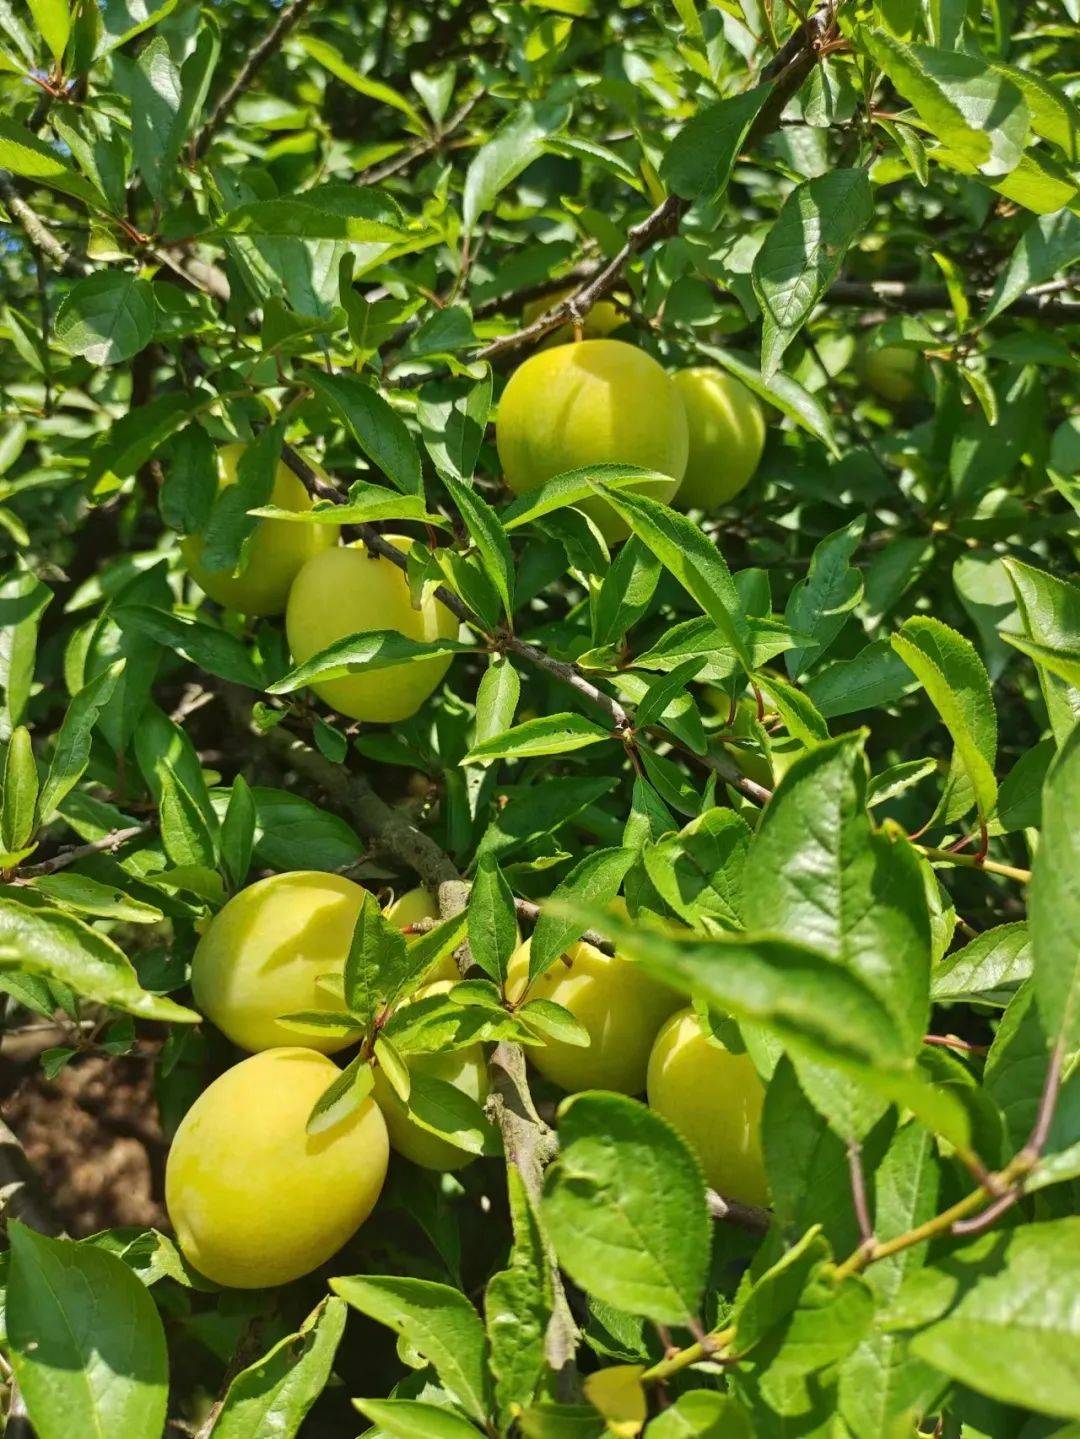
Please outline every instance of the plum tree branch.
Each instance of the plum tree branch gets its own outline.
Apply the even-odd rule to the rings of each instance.
[[[196,156],[203,155],[212,140],[267,59],[279,49],[286,36],[299,24],[311,4],[311,0],[293,0],[281,9],[274,24],[262,40],[253,48],[233,81],[217,100],[195,140],[193,148]]]
[[[12,176],[6,171],[0,169],[0,196],[9,212],[19,223],[31,244],[43,253],[54,267],[77,278],[84,278],[94,273],[96,268],[91,262],[71,252],[58,240],[45,223],[19,192]]]
[[[825,303],[858,306],[880,305],[900,311],[911,313],[951,309],[951,302],[946,286],[929,283],[883,279],[870,281],[839,280],[833,283],[825,297]],[[1035,287],[1012,302],[1008,312],[1015,316],[1072,322],[1080,322],[1080,302],[1061,298],[1061,292],[1071,287],[1072,281],[1062,280]],[[967,290],[968,298],[985,305],[993,292],[986,287]]]

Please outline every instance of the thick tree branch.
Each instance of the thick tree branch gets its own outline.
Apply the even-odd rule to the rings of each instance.
[[[212,140],[267,59],[279,49],[284,39],[299,23],[310,6],[312,0],[292,0],[279,13],[275,23],[261,42],[252,49],[233,82],[218,99],[194,142],[194,152],[197,157],[203,155]]]

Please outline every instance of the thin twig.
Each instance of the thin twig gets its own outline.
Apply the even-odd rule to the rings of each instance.
[[[57,872],[91,855],[113,852],[129,840],[147,832],[149,825],[142,824],[114,830],[96,840],[63,850],[54,856],[37,864],[19,867],[16,882],[22,882]]]
[[[847,1151],[853,1206],[863,1247],[872,1248],[875,1241],[874,1229],[870,1214],[862,1161],[862,1147],[856,1140],[848,1140]]]
[[[769,1228],[772,1221],[772,1216],[769,1210],[723,1196],[709,1188],[706,1195],[707,1205],[710,1216],[719,1221],[728,1223],[756,1234],[764,1234]]]

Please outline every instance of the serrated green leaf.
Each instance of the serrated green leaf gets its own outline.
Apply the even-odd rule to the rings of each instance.
[[[892,646],[922,684],[950,733],[983,823],[990,817],[996,804],[997,784],[994,772],[997,750],[997,720],[989,679],[981,660],[970,642],[939,620],[921,616],[909,619],[891,639]]]

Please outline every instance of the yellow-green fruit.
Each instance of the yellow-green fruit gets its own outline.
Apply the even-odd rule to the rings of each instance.
[[[340,1010],[340,1001],[316,982],[322,975],[341,974],[365,891],[343,876],[313,871],[300,871],[275,875],[252,884],[233,897],[212,920],[198,942],[192,963],[191,984],[197,1007],[238,1046],[253,1052],[297,1043],[297,1032],[278,1023],[280,1016],[314,1010]],[[308,1047],[328,1054],[344,1047],[356,1037],[312,1033],[303,1040]]]
[[[917,351],[897,346],[883,346],[875,348],[865,347],[859,352],[857,368],[865,384],[879,396],[893,403],[902,403],[912,398],[916,391],[916,378],[920,356]]]
[[[590,1046],[581,1048],[554,1039],[528,1049],[528,1057],[541,1073],[570,1093],[596,1088],[634,1095],[644,1090],[649,1054],[660,1025],[681,1002],[680,996],[648,975],[632,961],[619,955],[609,956],[584,941],[570,947],[565,956],[529,986],[528,999],[545,998],[566,1007],[590,1034]],[[528,941],[513,954],[507,972],[507,996],[521,1001],[527,982],[530,946]]]
[[[402,894],[383,910],[385,917],[398,928],[403,930],[424,920],[438,921],[440,916],[436,903],[426,889],[417,887]],[[433,980],[457,981],[460,977],[453,953],[444,956],[432,970],[429,977]],[[406,936],[406,942],[411,943],[421,936]]]
[[[590,340],[537,352],[513,373],[499,402],[496,433],[498,452],[507,483],[516,494],[524,494],[563,472],[601,463],[620,463],[651,469],[668,478],[643,485],[641,492],[656,500],[668,503],[677,491],[686,467],[688,448],[687,418],[676,387],[660,365],[643,351],[617,340]],[[609,540],[624,539],[629,531],[605,500],[597,498],[581,505]]]
[[[406,574],[386,558],[371,556],[361,545],[331,549],[313,558],[298,575],[290,592],[285,625],[293,658],[300,664],[345,636],[376,630],[392,630],[416,641],[431,642],[441,638],[456,638],[459,623],[448,609],[429,594],[418,609],[412,606]],[[438,656],[312,684],[312,688],[327,704],[348,717],[375,723],[393,723],[412,716],[440,683],[450,664],[451,656]],[[389,534],[386,538],[402,550],[408,550],[413,540]]]
[[[582,326],[582,338],[586,340],[603,338],[627,322],[627,316],[609,301],[602,300],[595,303],[585,314]],[[522,310],[522,324],[527,326],[573,294],[572,288],[566,288],[525,304]],[[544,338],[541,343],[544,348],[572,342],[574,337],[573,326],[568,323],[560,326]]]
[[[733,1053],[707,1034],[692,1008],[673,1014],[657,1035],[648,1063],[647,1096],[650,1106],[674,1125],[697,1153],[709,1185],[724,1196],[759,1206],[769,1201],[760,1141],[760,1117],[764,1096],[764,1087],[748,1055]]]
[[[375,1068],[374,1097],[384,1116],[392,1149],[423,1168],[442,1171],[457,1169],[471,1162],[476,1155],[423,1128],[410,1117],[408,1109],[391,1086],[381,1068]],[[439,1079],[453,1086],[480,1105],[486,1100],[489,1090],[488,1067],[482,1045],[476,1044],[460,1050],[437,1054],[411,1054],[407,1060],[410,1074]],[[452,987],[452,981],[447,979],[425,986],[413,997],[417,1000],[445,992]]]
[[[332,1061],[309,1049],[290,1047],[267,1050],[227,1070],[204,1091],[181,1121],[169,1153],[166,1172],[166,1205],[183,1254],[200,1273],[220,1284],[240,1288],[274,1287],[302,1276],[329,1260],[370,1214],[382,1187],[388,1163],[388,1139],[383,1116],[370,1098],[322,1134],[308,1135],[305,1126],[315,1102],[340,1073]]]
[[[275,615],[284,612],[291,584],[306,561],[338,544],[338,526],[264,519],[257,522],[249,546],[247,564],[238,576],[222,570],[209,570],[202,564],[203,538],[195,534],[180,540],[181,553],[193,579],[208,596],[227,608],[253,616]],[[270,504],[298,513],[312,510],[312,500],[300,480],[283,462],[277,465]],[[238,462],[246,447],[236,444],[222,447],[218,453],[219,489],[236,483]],[[317,473],[324,474],[319,466],[307,461]]]
[[[743,383],[721,370],[709,367],[697,367],[678,372],[672,377],[685,407],[689,430],[689,454],[685,475],[677,495],[680,507],[708,510],[729,501],[746,486],[759,465],[765,443],[765,422],[762,408],[754,395]]]

